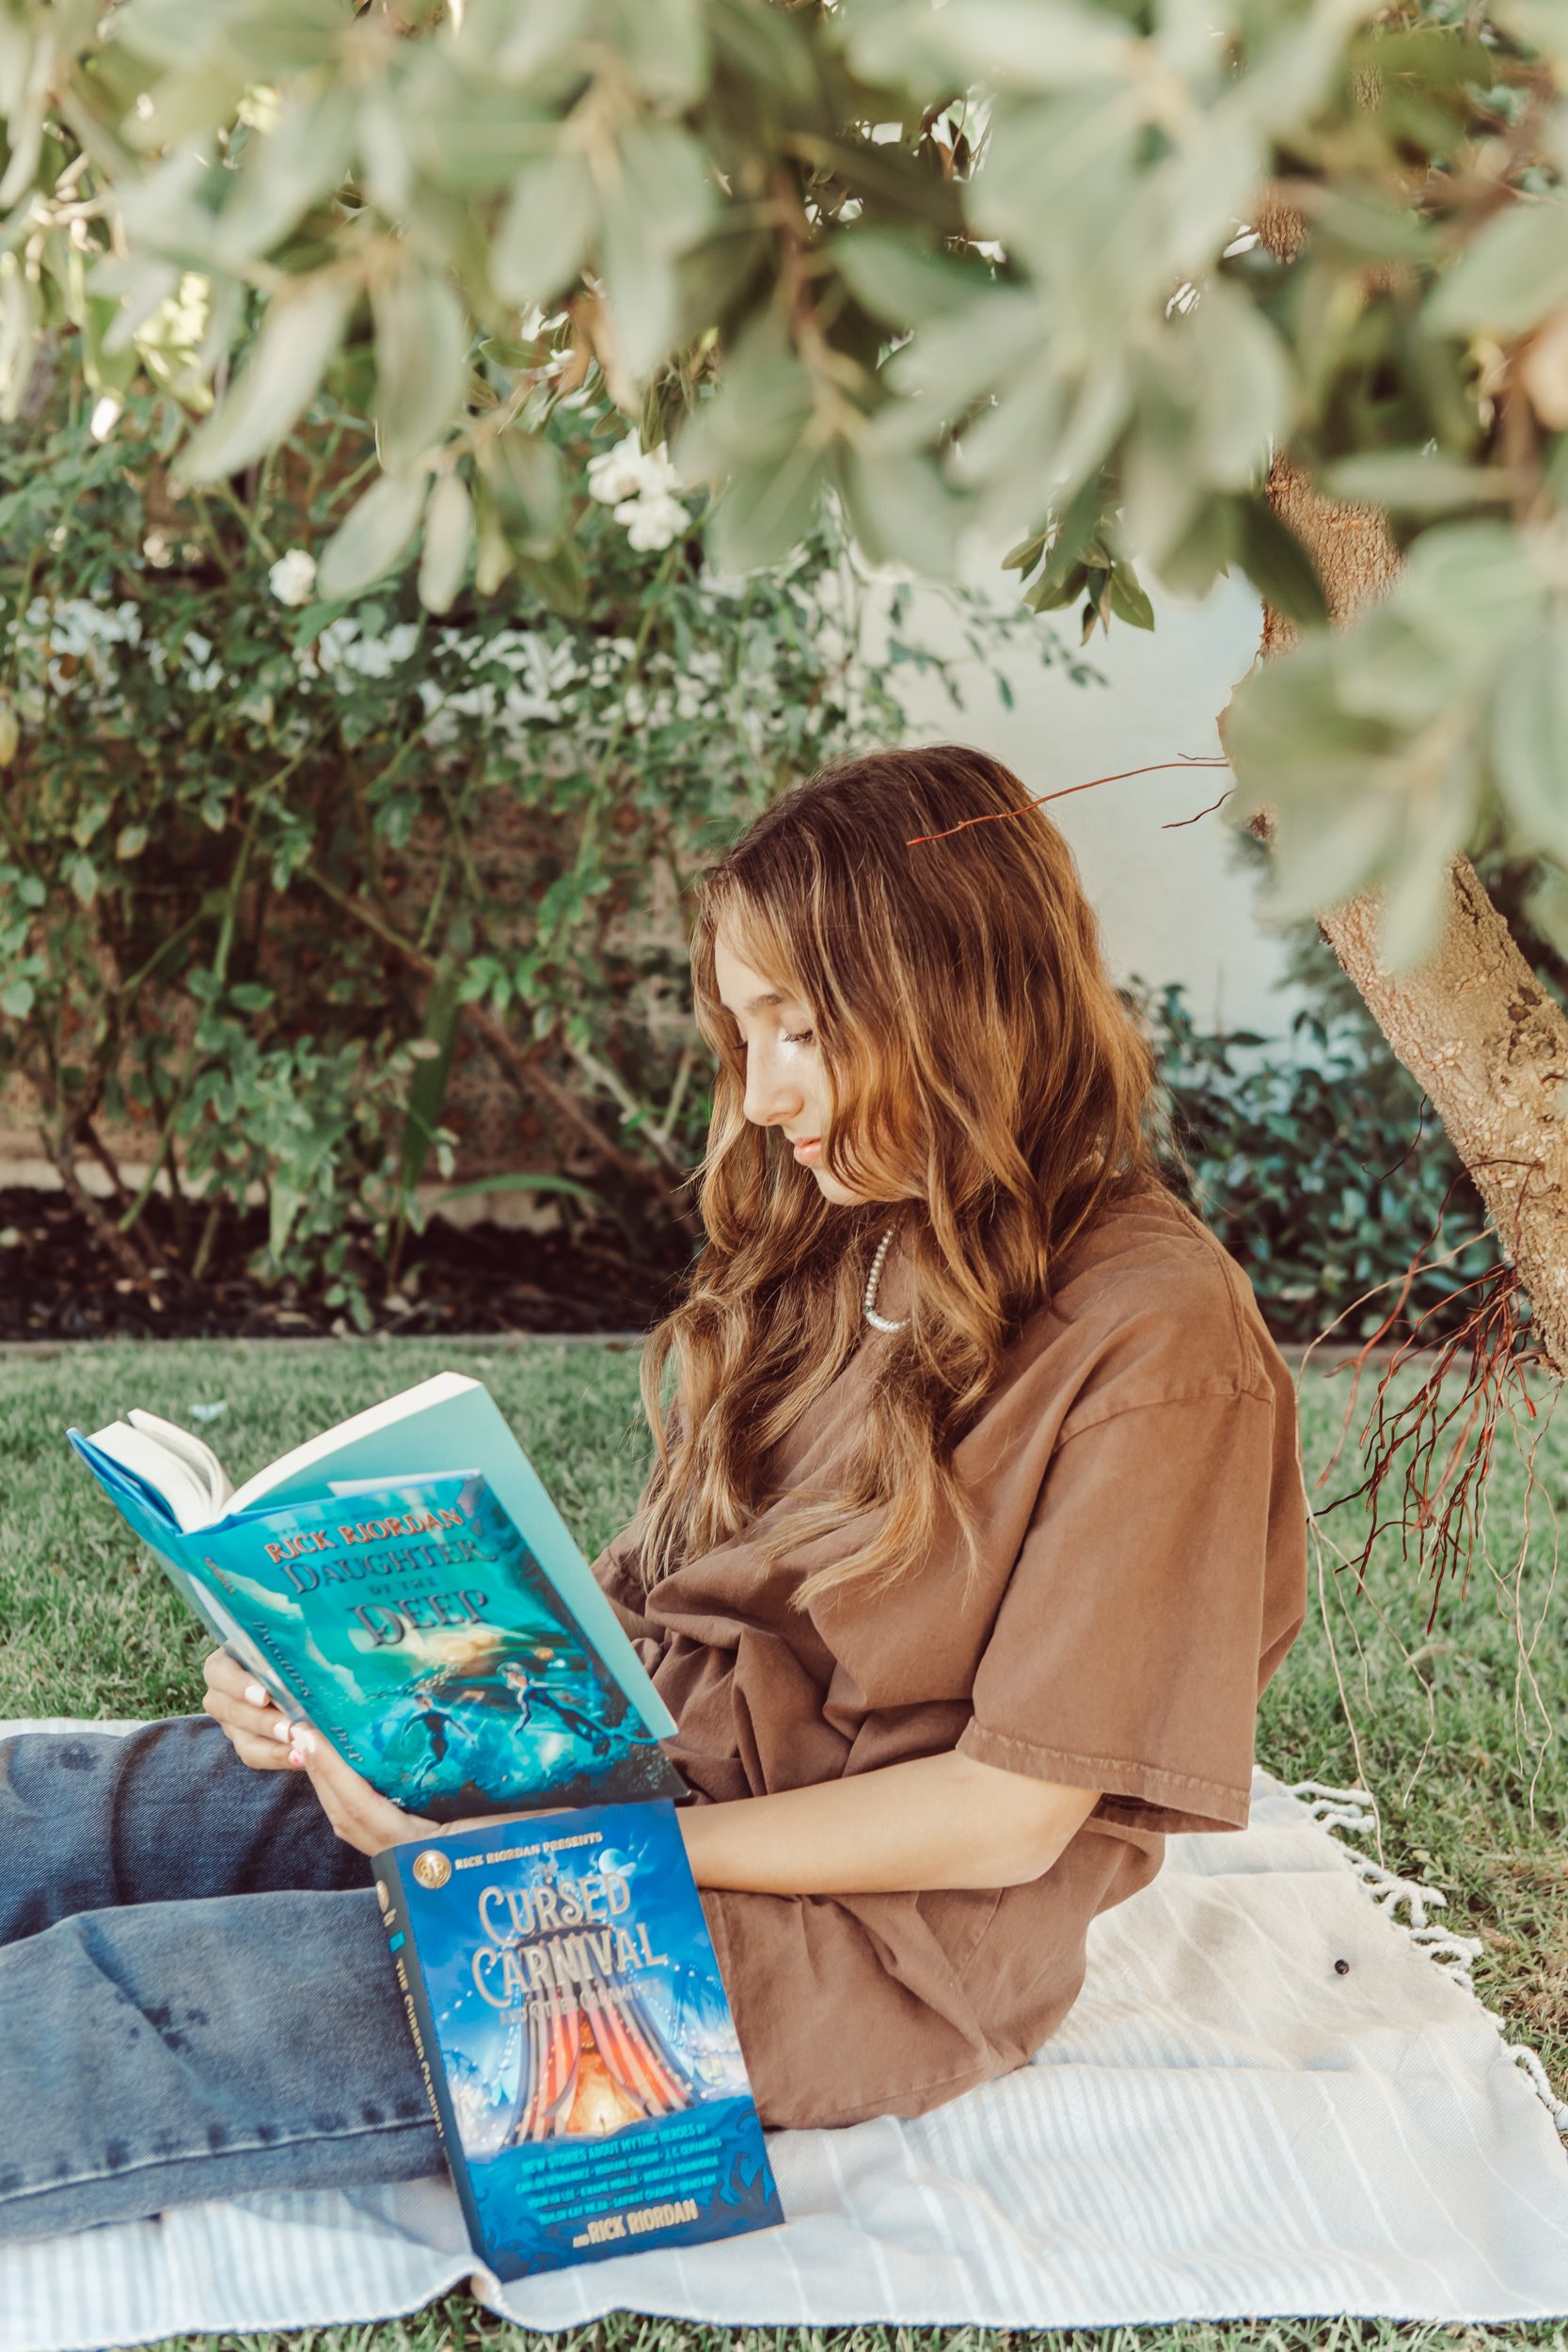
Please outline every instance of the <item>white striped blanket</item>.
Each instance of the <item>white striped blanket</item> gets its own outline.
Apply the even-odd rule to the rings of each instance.
[[[79,2352],[184,2333],[261,2331],[403,2314],[465,2281],[496,2312],[548,2331],[622,2309],[719,2324],[814,2326],[879,2321],[1041,2328],[1295,2313],[1348,2313],[1468,2323],[1568,2316],[1568,2119],[1533,2052],[1511,2049],[1466,1981],[1478,1946],[1432,1919],[1442,1895],[1389,1877],[1330,1829],[1365,1840],[1373,1824],[1366,1798],[1307,1785],[1294,1792],[1259,1771],[1246,1832],[1175,1838],[1151,1886],[1094,1924],[1087,1983],[1069,2019],[1033,2064],[921,2119],[771,2136],[785,2227],[683,2252],[643,2250],[506,2288],[474,2266],[453,2194],[443,2181],[358,2193],[261,2195],[173,2209],[163,2218],[0,2250],[0,2352]]]

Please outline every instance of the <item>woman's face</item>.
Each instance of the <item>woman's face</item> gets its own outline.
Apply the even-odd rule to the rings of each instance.
[[[847,1206],[860,1198],[821,1167],[821,1147],[830,1120],[830,1089],[811,1009],[800,999],[780,994],[769,980],[745,964],[720,933],[715,940],[716,978],[721,1001],[736,1021],[746,1052],[745,1116],[758,1125],[779,1127],[791,1145],[815,1141],[816,1149],[794,1153],[799,1163],[810,1167],[825,1198]]]

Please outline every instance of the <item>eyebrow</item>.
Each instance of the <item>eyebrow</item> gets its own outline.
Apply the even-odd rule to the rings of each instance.
[[[787,1000],[777,992],[768,991],[760,993],[750,999],[742,1009],[748,1012],[753,1012],[767,1007],[783,1004]],[[721,1009],[734,1011],[720,999]]]

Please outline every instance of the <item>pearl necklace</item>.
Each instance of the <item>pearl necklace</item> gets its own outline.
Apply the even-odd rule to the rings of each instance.
[[[909,1318],[892,1321],[877,1313],[874,1305],[883,1263],[896,1229],[890,1227],[881,1238],[874,1256],[864,1294],[863,1308],[866,1319],[879,1330],[889,1332],[904,1327]]]

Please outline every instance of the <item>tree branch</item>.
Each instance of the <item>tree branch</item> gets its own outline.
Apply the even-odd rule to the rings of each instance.
[[[518,1085],[540,1100],[602,1161],[641,1190],[652,1191],[679,1227],[695,1236],[696,1215],[673,1184],[664,1184],[659,1173],[629,1155],[591,1119],[564,1088],[539,1065],[538,1058],[555,1040],[552,1031],[525,1050],[519,1047],[498,1020],[474,1002],[460,1006],[461,1017]],[[346,914],[428,981],[436,977],[436,963],[350,895],[313,869],[307,869],[309,881]],[[650,1130],[644,1130],[655,1143],[661,1165],[686,1184],[673,1155]]]

